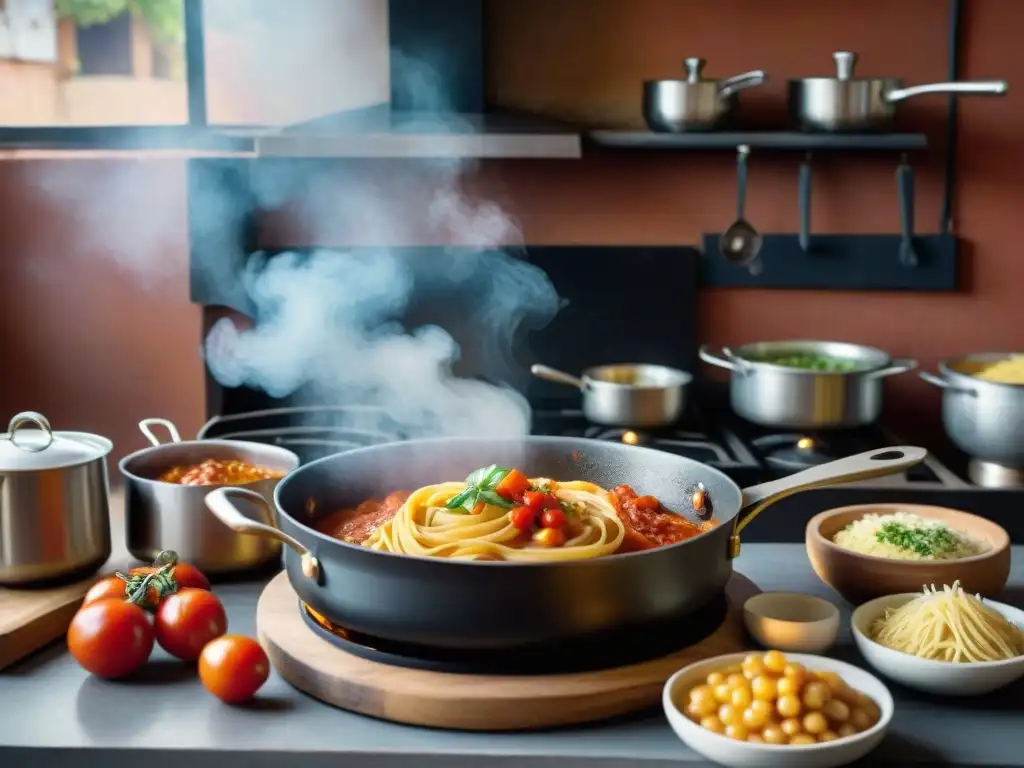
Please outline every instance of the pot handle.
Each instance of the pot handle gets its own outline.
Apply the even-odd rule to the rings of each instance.
[[[48,448],[53,442],[54,438],[52,429],[47,418],[38,412],[26,411],[17,414],[11,418],[5,438],[9,440],[15,447],[28,452],[40,452]],[[43,435],[43,440],[38,443],[27,443],[19,442],[16,438],[17,431],[26,425],[35,425]]]
[[[153,446],[158,446],[162,444],[161,440],[152,432],[152,427],[157,426],[161,426],[166,429],[173,443],[181,442],[180,434],[175,426],[171,421],[160,418],[149,418],[141,420],[138,425],[140,430]]]
[[[911,371],[917,367],[917,360],[906,358],[892,360],[890,364],[884,368],[869,372],[865,376],[866,379],[876,379],[883,378]]]
[[[587,388],[586,383],[580,378],[545,365],[537,364],[533,364],[530,369],[532,374],[537,377],[555,383],[563,384],[575,387],[584,392]]]
[[[736,357],[728,347],[721,347],[722,356],[714,355],[709,349],[707,345],[701,345],[698,351],[700,359],[706,363],[714,366],[724,368],[739,374],[746,373],[746,368],[743,364],[741,359]]]
[[[920,371],[918,376],[926,382],[946,391],[973,396],[977,396],[977,390],[955,386],[945,379],[926,371]]]
[[[761,85],[766,81],[767,77],[766,73],[762,70],[753,70],[727,79],[719,83],[717,94],[719,98],[724,99],[729,97],[740,90]]]
[[[302,574],[313,581],[319,582],[321,574],[319,561],[307,547],[272,524],[255,521],[243,514],[232,501],[231,497],[245,499],[257,505],[264,514],[267,520],[273,520],[273,512],[267,500],[260,494],[253,491],[235,487],[224,487],[215,489],[206,495],[204,500],[207,507],[222,523],[239,534],[259,536],[276,540],[291,548],[300,555]]]
[[[910,98],[922,95],[935,94],[981,94],[998,95],[1005,94],[1008,89],[1008,83],[1003,80],[993,80],[991,81],[969,81],[934,83],[906,87],[887,92],[884,97],[887,102],[894,103]]]
[[[744,489],[742,493],[742,506],[734,521],[734,526],[729,541],[729,557],[734,558],[739,555],[740,547],[739,534],[763,509],[781,499],[798,492],[819,487],[869,479],[899,473],[922,462],[928,455],[927,450],[920,447],[897,446],[877,449],[823,464],[786,477]]]

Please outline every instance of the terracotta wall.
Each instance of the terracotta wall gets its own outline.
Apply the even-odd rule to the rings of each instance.
[[[100,160],[0,162],[0,361],[0,414],[31,407],[48,413],[58,425],[93,429],[113,436],[121,453],[142,445],[133,423],[156,414],[173,419],[187,432],[196,430],[204,414],[199,312],[187,299],[183,162],[170,159],[125,162]],[[851,48],[862,53],[863,73],[929,81],[944,75],[945,5],[934,0],[903,0],[899,3],[783,0],[760,4],[730,0],[558,0],[499,0],[492,16],[501,29],[493,50],[491,88],[503,101],[608,122],[635,120],[639,79],[672,74],[684,55],[704,55],[717,76],[762,65],[775,75],[775,86],[751,101],[752,115],[774,118],[779,85],[788,76],[826,71],[833,48]],[[1016,185],[1024,151],[1016,142],[1024,130],[1024,110],[1017,90],[1004,100],[974,98],[962,101],[956,218],[959,234],[969,242],[965,293],[950,296],[719,290],[706,292],[699,309],[706,340],[717,343],[809,334],[853,339],[919,358],[925,366],[958,351],[1024,347],[1024,316],[1019,299],[1024,263],[1014,247],[1020,195]],[[496,198],[518,216],[528,241],[539,243],[689,243],[729,222],[733,209],[733,170],[730,156],[598,154],[583,160],[485,163],[466,180],[467,189]],[[845,160],[816,160],[814,227],[822,231],[897,231],[892,158]],[[1024,64],[1014,30],[1024,28],[1024,5],[998,0],[975,0],[967,5],[965,64],[967,77],[999,76],[1024,83]],[[794,160],[754,157],[749,217],[765,231],[792,231],[797,221]],[[401,241],[445,241],[446,232],[423,232],[421,203],[432,184],[429,175],[399,163],[364,163],[344,168],[347,184],[371,183],[403,192],[394,213],[409,217]],[[896,416],[911,432],[935,421],[938,397],[914,377],[892,382]],[[934,231],[939,216],[940,164],[924,160],[919,167],[917,228]],[[314,234],[329,243],[367,242],[366,230],[345,217],[341,199],[330,231]],[[908,106],[909,124],[926,127],[942,120],[942,99]],[[268,220],[267,239],[295,239],[302,231],[279,215]],[[327,181],[311,188],[323,201],[344,191]]]

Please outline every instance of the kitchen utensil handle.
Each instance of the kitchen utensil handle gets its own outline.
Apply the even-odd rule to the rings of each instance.
[[[885,100],[890,103],[898,102],[910,98],[922,95],[937,94],[964,94],[987,95],[1002,95],[1008,91],[1008,82],[1001,80],[994,80],[990,81],[968,81],[936,83],[910,86],[890,91],[885,94]]]
[[[9,423],[6,438],[16,447],[27,452],[40,452],[50,447],[54,439],[53,432],[48,419],[39,412],[31,411],[26,411],[19,413],[12,417]],[[43,441],[38,443],[22,443],[17,440],[16,435],[19,429],[29,425],[35,425],[43,435]]]
[[[166,429],[173,443],[181,442],[180,434],[175,426],[171,421],[160,418],[148,418],[140,421],[138,425],[140,430],[153,446],[158,446],[162,444],[161,441],[152,430],[152,427],[161,426]]]
[[[703,70],[706,62],[705,59],[698,57],[689,57],[684,60],[684,66],[686,70],[688,83],[699,83],[703,78]]]
[[[908,266],[917,266],[918,261],[913,244],[913,224],[915,189],[912,169],[904,159],[897,168],[897,180],[900,214],[901,239],[899,256],[901,262]]]
[[[734,357],[729,349],[724,347],[722,349],[722,356],[718,356],[714,354],[709,350],[708,345],[701,345],[698,351],[699,358],[706,363],[714,366],[727,369],[734,372],[740,373],[744,372],[743,366],[738,358]]]
[[[719,98],[727,98],[740,90],[761,85],[765,82],[767,78],[766,73],[762,70],[754,70],[737,75],[720,82],[717,94]]]
[[[945,379],[926,371],[919,371],[920,378],[926,382],[946,391],[973,396],[977,396],[976,390],[955,386]]]
[[[866,373],[865,379],[876,379],[883,378],[911,371],[915,369],[918,363],[915,359],[893,359],[889,365],[884,368]]]
[[[845,81],[852,79],[858,56],[856,52],[843,51],[833,52],[833,57],[836,69],[836,76],[838,80]]]
[[[810,217],[811,195],[811,156],[809,152],[800,166],[798,181],[798,196],[800,221],[799,242],[801,249],[806,253],[810,248]]]
[[[302,572],[309,579],[318,581],[320,576],[320,568],[318,560],[304,545],[278,528],[273,523],[274,518],[273,511],[268,502],[260,493],[236,487],[222,487],[209,492],[204,498],[206,507],[224,524],[237,533],[245,535],[253,535],[276,540],[291,548],[300,555]],[[256,521],[243,514],[233,502],[232,497],[246,500],[254,504],[260,509],[268,523]]]
[[[565,372],[540,364],[533,364],[530,369],[532,374],[537,377],[552,382],[572,386],[582,390],[586,390],[586,384],[582,379]]]
[[[750,150],[748,145],[741,145],[737,147],[737,219],[740,220],[744,219],[745,202],[747,183],[747,160]]]
[[[731,556],[738,554],[739,544],[739,533],[767,506],[797,492],[824,486],[864,480],[898,473],[919,464],[927,457],[927,452],[923,447],[897,446],[877,449],[823,464],[786,477],[744,489],[742,493],[742,509],[736,518],[730,544]]]

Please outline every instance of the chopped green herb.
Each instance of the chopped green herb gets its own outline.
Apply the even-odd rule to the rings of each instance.
[[[915,552],[923,557],[928,557],[955,551],[958,543],[957,538],[949,529],[944,527],[924,528],[910,527],[898,522],[889,522],[882,525],[875,533],[876,539],[882,543],[887,543],[900,548]]]
[[[474,471],[466,478],[467,488],[449,500],[445,506],[450,510],[465,514],[471,512],[478,502],[482,502],[510,510],[514,505],[499,495],[495,490],[510,470],[496,465],[491,465]]]

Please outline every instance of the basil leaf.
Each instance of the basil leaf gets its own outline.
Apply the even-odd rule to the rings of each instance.
[[[448,510],[457,510],[466,507],[466,502],[472,500],[469,506],[470,510],[475,502],[478,489],[472,485],[450,499],[445,505]]]
[[[485,502],[485,503],[505,509],[512,509],[515,505],[492,490],[481,490],[478,494],[478,499]]]
[[[473,472],[466,478],[465,482],[470,486],[480,486],[489,477],[491,473],[498,469],[497,465],[490,465],[490,466],[478,469]]]
[[[481,484],[482,487],[488,489],[493,489],[497,487],[511,471],[510,469],[499,467],[495,467],[492,471]]]

